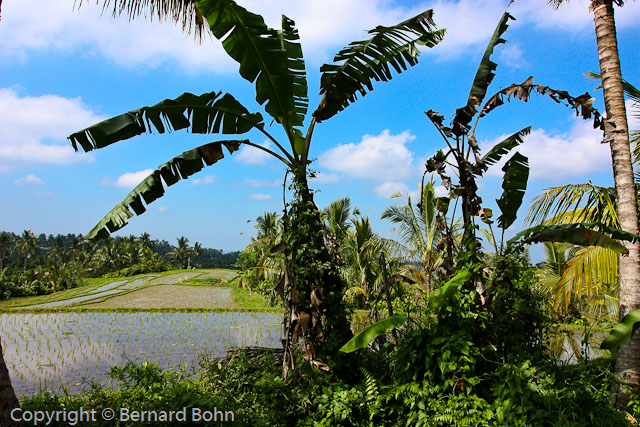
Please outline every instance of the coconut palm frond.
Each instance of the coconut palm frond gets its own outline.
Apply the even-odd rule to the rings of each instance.
[[[199,11],[196,6],[196,0],[165,0],[161,1],[151,0],[103,0],[96,3],[102,3],[103,13],[110,11],[114,17],[116,16],[125,15],[131,20],[141,18],[157,19],[161,22],[166,20],[181,24],[183,30],[188,34],[194,34],[196,40],[201,40],[204,34],[209,33],[209,28],[205,20]],[[78,8],[83,4],[83,0],[76,0],[76,4]]]
[[[600,247],[592,246],[579,249],[573,257],[569,260],[560,280],[558,285],[557,294],[563,302],[565,309],[567,309],[571,299],[578,300],[584,296],[591,298],[602,294],[616,285],[618,280],[618,263],[617,254],[613,251]]]
[[[619,227],[619,221],[615,207],[615,193],[613,188],[597,186],[591,183],[585,184],[573,184],[557,187],[548,188],[540,195],[534,198],[524,223],[532,225],[562,221],[561,223],[592,222],[599,222],[617,228]]]

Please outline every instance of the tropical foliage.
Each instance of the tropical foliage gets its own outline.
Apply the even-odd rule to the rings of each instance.
[[[256,100],[285,133],[284,142],[274,138],[261,113],[252,113],[230,95],[212,91],[199,96],[188,94],[115,117],[70,136],[73,145],[88,151],[139,135],[185,129],[193,133],[245,134],[252,130],[264,134],[278,149],[271,150],[244,139],[216,141],[190,150],[160,166],[94,227],[88,237],[107,239],[94,244],[83,262],[121,273],[123,260],[137,265],[160,246],[146,235],[115,240],[107,238],[164,193],[165,188],[222,159],[224,146],[231,154],[243,144],[265,150],[283,162],[292,178],[283,215],[267,211],[255,221],[256,234],[238,259],[241,285],[286,303],[284,349],[253,349],[234,350],[225,357],[204,361],[199,378],[162,370],[147,361],[112,369],[112,377],[122,383],[118,391],[96,387],[80,396],[37,395],[26,401],[25,409],[131,407],[170,411],[193,406],[230,409],[239,425],[435,425],[623,425],[640,412],[640,398],[632,393],[627,413],[611,407],[609,389],[620,380],[611,373],[616,353],[640,326],[638,310],[627,315],[601,346],[609,352],[595,362],[584,356],[573,367],[549,354],[548,338],[555,333],[551,321],[566,320],[569,312],[597,314],[616,303],[597,298],[614,295],[617,277],[602,256],[606,253],[628,253],[621,240],[636,241],[638,236],[619,230],[615,198],[610,190],[588,185],[562,189],[540,197],[530,217],[540,220],[505,243],[504,232],[515,223],[527,186],[529,162],[521,153],[511,153],[531,131],[529,127],[517,131],[482,155],[475,135],[480,119],[512,98],[527,101],[533,93],[547,96],[602,128],[603,120],[588,93],[578,97],[525,80],[486,97],[498,65],[491,59],[513,17],[505,11],[482,57],[466,103],[456,111],[450,124],[433,109],[425,112],[447,147],[426,161],[426,171],[438,174],[448,195],[437,198],[434,178],[420,184],[416,205],[408,195],[405,203],[385,209],[381,218],[392,222],[402,242],[382,238],[347,197],[335,201],[320,212],[308,184],[309,149],[315,125],[330,118],[373,89],[372,80],[385,81],[417,62],[417,44],[436,45],[443,33],[433,31],[430,11],[396,25],[371,29],[368,39],[350,44],[321,69],[321,100],[303,132],[308,103],[304,61],[293,21],[283,16],[281,30],[268,29],[261,18],[229,0],[168,3],[171,9],[208,22],[210,31],[240,65],[240,75],[256,85]],[[0,235],[0,258],[12,274],[26,274],[44,251],[33,234],[25,231],[22,236]],[[480,198],[476,179],[507,156],[496,220]],[[162,254],[186,269],[207,250],[181,236],[173,248],[166,243]],[[370,322],[353,337],[346,318],[351,308],[368,309]],[[547,259],[535,268],[528,259],[526,244],[543,241]],[[63,239],[48,250],[49,259],[72,260]],[[483,231],[496,250],[491,256],[481,250],[478,221],[489,227]],[[141,10],[122,2],[115,9],[135,16]],[[590,351],[585,329],[583,353]],[[136,7],[159,7],[143,0]]]
[[[446,239],[457,240],[459,233],[459,223],[450,222],[447,227],[448,218],[445,216],[448,209],[449,200],[444,197],[436,197],[435,190],[435,182],[433,178],[421,185],[420,193],[421,197],[415,207],[410,196],[407,196],[406,204],[388,207],[382,213],[381,218],[389,221],[396,226],[393,230],[401,237],[401,242],[391,242],[391,247],[400,256],[407,268],[406,273],[417,283],[423,286],[427,292],[432,289],[432,285],[441,274],[451,267],[446,262],[454,257],[454,253],[445,253],[444,248]],[[400,193],[392,197],[403,197]],[[448,232],[452,232],[452,236],[448,236]],[[453,247],[448,248],[453,251]]]
[[[618,298],[619,286],[617,253],[611,249],[600,247],[573,247],[569,258],[552,285],[554,290],[550,294],[554,306],[560,314],[566,314],[570,305],[580,305],[580,312],[594,316],[605,316],[612,320],[618,320]],[[533,200],[526,220],[530,225],[543,224],[566,224],[576,222],[585,222],[598,223],[615,228],[620,228],[620,222],[616,208],[615,189],[597,186],[590,182],[585,184],[571,184],[547,189]],[[632,103],[632,114],[640,113],[639,92],[633,85],[624,81],[625,94]],[[638,152],[638,131],[631,130],[634,154]],[[599,74],[589,73],[590,77],[599,78]],[[637,166],[638,156],[633,160]]]
[[[435,30],[430,10],[393,26],[380,26],[370,31],[368,39],[352,43],[337,54],[333,63],[321,66],[320,101],[305,132],[303,128],[309,102],[305,66],[298,34],[293,21],[283,15],[281,30],[268,28],[261,16],[251,13],[231,0],[201,0],[195,2],[196,9],[207,21],[212,34],[221,41],[226,52],[240,65],[239,72],[244,79],[255,84],[257,102],[282,129],[287,138],[283,141],[276,139],[268,129],[261,113],[252,113],[231,95],[215,91],[197,96],[189,93],[120,115],[73,134],[69,137],[74,148],[90,151],[145,133],[162,133],[181,129],[200,134],[216,133],[242,135],[252,130],[260,132],[276,146],[277,152],[245,139],[215,141],[190,150],[160,166],[137,186],[88,234],[89,238],[104,237],[126,225],[133,212],[140,214],[146,210],[145,205],[163,196],[165,188],[224,158],[223,147],[231,154],[243,144],[263,150],[280,160],[292,174],[293,199],[284,219],[283,248],[286,266],[280,286],[289,306],[285,322],[288,331],[283,376],[294,368],[292,345],[304,336],[307,359],[315,364],[316,352],[329,356],[337,350],[340,341],[351,334],[341,301],[343,284],[336,270],[335,259],[325,244],[320,212],[315,205],[307,183],[310,144],[316,123],[327,120],[373,89],[372,81],[390,81],[393,68],[397,74],[417,63],[418,44],[432,47],[440,41],[444,32]]]

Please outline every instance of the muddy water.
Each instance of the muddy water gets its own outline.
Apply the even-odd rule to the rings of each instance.
[[[5,358],[16,393],[32,394],[42,387],[60,392],[64,387],[70,392],[77,392],[93,381],[103,384],[109,383],[108,372],[112,366],[122,365],[126,360],[140,361],[147,360],[163,367],[182,365],[196,367],[201,354],[222,355],[231,348],[251,346],[280,347],[282,314],[264,313],[149,313],[142,312],[125,313],[106,312],[94,313],[0,314],[0,330]]]

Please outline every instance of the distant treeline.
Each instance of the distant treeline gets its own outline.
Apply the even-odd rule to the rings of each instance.
[[[152,240],[148,233],[144,233],[139,236],[116,237],[94,242],[84,240],[82,235],[69,234],[59,235],[34,234],[29,229],[20,234],[8,232],[0,232],[0,298],[46,294],[65,289],[76,287],[83,284],[83,278],[109,276],[129,276],[138,274],[164,271],[174,268],[234,268],[240,252],[225,253],[221,250],[202,247],[197,241],[192,247],[185,237],[178,238],[175,247],[165,240]]]

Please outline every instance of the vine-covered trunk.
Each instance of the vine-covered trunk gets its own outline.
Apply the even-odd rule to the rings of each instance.
[[[460,193],[463,223],[463,234],[459,251],[456,261],[456,270],[465,269],[472,271],[476,271],[475,267],[479,261],[478,254],[479,244],[476,238],[475,230],[477,228],[473,222],[473,217],[478,214],[481,206],[482,200],[477,193],[478,189],[475,180],[474,174],[471,168],[471,164],[467,161],[459,154],[456,159],[460,176],[460,185],[462,193]]]
[[[12,409],[19,407],[19,403],[14,392],[7,367],[3,357],[1,337],[0,338],[0,426],[8,426],[19,425],[12,421],[10,416]]]
[[[613,4],[611,0],[592,0],[591,7],[594,13],[594,17],[604,99],[607,118],[605,122],[605,142],[610,143],[615,185],[617,209],[622,230],[638,235],[638,217],[626,113],[616,35]],[[620,306],[619,311],[620,319],[631,311],[640,308],[640,244],[624,242],[629,251],[629,255],[620,257],[619,268],[620,292]],[[634,387],[640,387],[640,332],[636,332],[628,343],[622,346],[617,355],[616,372],[622,375],[623,381]],[[624,409],[629,397],[622,393],[615,403],[618,407]]]
[[[302,339],[305,360],[321,369],[344,368],[341,363],[332,363],[338,361],[338,349],[352,337],[346,309],[342,303],[343,294],[345,287],[339,273],[335,253],[329,250],[325,242],[326,234],[320,211],[313,201],[313,193],[309,190],[305,170],[294,170],[293,186],[294,196],[289,209],[284,218],[285,272],[280,284],[285,293],[288,304],[288,309],[285,315],[285,351],[283,363],[283,377],[286,378],[289,372],[294,369],[294,346]]]

